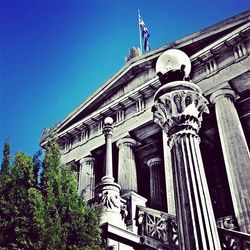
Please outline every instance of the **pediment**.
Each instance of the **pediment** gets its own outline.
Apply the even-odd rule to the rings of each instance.
[[[157,59],[162,53],[164,51],[170,48],[178,48],[182,50],[187,54],[191,56],[198,52],[210,44],[241,26],[250,21],[250,10],[239,15],[233,17],[190,35],[152,51],[144,55],[133,58],[128,62],[113,76],[98,89],[77,108],[56,126],[57,133],[60,133],[78,123],[97,110],[101,110],[110,103],[118,99],[132,91],[147,81],[154,81],[155,77],[155,66]],[[105,112],[101,115],[105,116]]]

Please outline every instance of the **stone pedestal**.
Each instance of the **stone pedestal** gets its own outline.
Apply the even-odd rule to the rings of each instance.
[[[165,181],[166,192],[167,204],[167,213],[169,214],[176,215],[175,202],[174,192],[173,175],[172,165],[171,156],[171,151],[169,146],[168,145],[168,138],[167,134],[163,131],[162,130],[163,146],[164,163]]]
[[[137,142],[131,138],[127,137],[126,136],[125,138],[118,140],[116,144],[119,149],[118,162],[118,182],[121,187],[121,194],[128,193],[126,192],[132,191],[136,192],[138,191],[137,186],[137,176],[135,158],[133,150],[133,147],[137,145]]]
[[[100,225],[107,222],[113,225],[123,228],[125,228],[125,225],[122,219],[121,212],[120,190],[120,186],[116,183],[114,182],[112,178],[108,177],[103,177],[101,183],[99,183],[96,187],[96,192],[98,204],[102,205],[102,213],[100,219]]]
[[[93,157],[89,156],[88,157],[84,157],[84,158],[80,160],[79,182],[78,189],[79,193],[84,195],[86,201],[91,199],[94,198],[95,183],[94,168],[94,164],[95,160]]]
[[[158,158],[153,158],[147,161],[147,163],[150,169],[150,204],[152,208],[157,209],[162,211],[166,211],[166,196],[164,172],[163,163],[162,159]]]
[[[136,225],[136,219],[135,221],[136,213],[136,206],[146,206],[147,199],[136,193],[132,191],[129,192],[122,195],[122,198],[126,200],[127,204],[128,216],[127,215],[126,221],[127,229],[131,231],[136,234],[138,233],[138,228]]]
[[[198,135],[202,120],[202,114],[208,111],[207,104],[207,100],[202,96],[201,91],[197,85],[183,81],[174,81],[163,86],[155,93],[154,104],[152,110],[154,114],[154,121],[159,124],[168,135],[168,143],[171,148],[171,154],[173,166],[175,194],[180,250],[192,250],[199,249],[216,250],[221,249],[213,211],[209,193],[199,146],[200,139]]]
[[[234,103],[235,93],[230,89],[220,89],[212,94],[210,98],[211,102],[215,104],[216,117],[218,126],[220,139],[229,183],[236,219],[242,232],[250,233],[250,156],[248,147],[237,111],[235,108]]]

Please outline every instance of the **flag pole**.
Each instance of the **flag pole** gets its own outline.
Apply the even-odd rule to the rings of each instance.
[[[142,54],[143,54],[142,45],[142,38],[141,34],[140,21],[139,19],[140,15],[140,11],[138,8],[138,20],[139,34],[140,48]]]

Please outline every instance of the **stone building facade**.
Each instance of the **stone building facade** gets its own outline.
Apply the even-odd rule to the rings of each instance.
[[[176,41],[144,55],[139,55],[129,60],[124,67],[67,117],[56,125],[57,139],[61,149],[62,161],[78,172],[79,193],[83,192],[91,204],[100,203],[105,206],[101,222],[104,238],[111,249],[250,249],[250,156],[249,152],[250,120],[250,10]],[[174,79],[165,84],[159,80],[157,68],[165,67],[171,70],[177,65],[185,65],[187,70],[190,59],[190,79]],[[186,56],[170,57],[167,51],[174,50],[185,52]],[[42,146],[46,144],[47,136],[44,132],[41,142]]]

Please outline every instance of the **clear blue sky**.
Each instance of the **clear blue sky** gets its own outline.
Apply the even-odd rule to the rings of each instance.
[[[20,150],[32,155],[39,149],[39,140],[43,128],[50,127],[61,120],[124,65],[124,58],[132,46],[139,46],[139,42],[137,18],[138,7],[151,35],[150,40],[151,49],[155,49],[170,42],[249,9],[250,5],[250,0],[193,0],[187,1],[147,0],[143,1],[131,0],[6,0],[0,0],[0,14],[1,26],[0,43],[1,47],[0,60],[0,137],[1,152],[3,142],[7,139],[11,140],[12,154]]]

